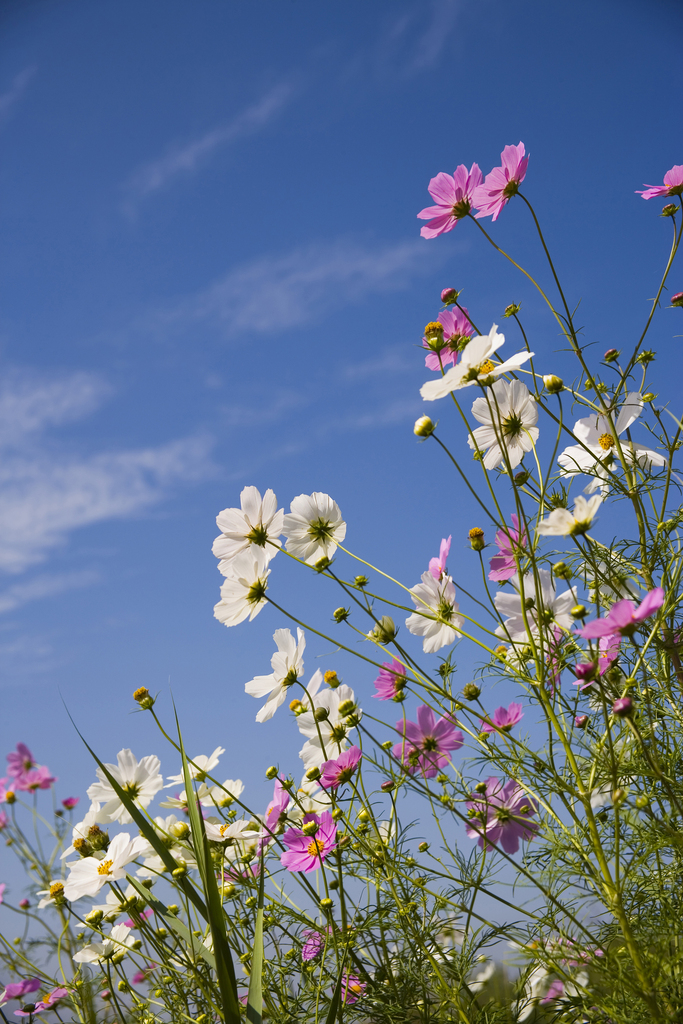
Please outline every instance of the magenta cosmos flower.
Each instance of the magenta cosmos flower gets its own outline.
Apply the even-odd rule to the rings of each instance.
[[[500,845],[506,853],[511,854],[518,852],[520,839],[525,840],[530,839],[538,827],[537,823],[528,819],[537,812],[535,806],[519,784],[512,779],[502,784],[498,778],[491,777],[484,782],[485,792],[472,794],[471,799],[467,804],[470,822],[466,829],[468,837],[478,839],[478,844],[483,850],[485,843]]]
[[[79,802],[80,797],[69,797],[62,800],[62,805],[66,810],[71,810],[76,807]]]
[[[62,999],[69,995],[68,989],[59,987],[52,990],[42,1000],[35,1004],[35,1008],[32,1014],[38,1014],[53,1007]],[[14,1015],[24,1017],[32,1015],[28,1012],[23,1010],[14,1011]]]
[[[492,733],[498,730],[509,731],[520,721],[523,716],[522,705],[518,703],[512,702],[507,708],[503,707],[499,707],[495,712],[492,720],[483,722],[482,727],[482,731],[486,733]]]
[[[336,788],[340,785],[348,782],[356,770],[362,757],[362,752],[357,746],[353,746],[339,754],[338,758],[327,761],[322,765],[322,771],[319,784],[325,789]]]
[[[309,961],[318,957],[321,953],[325,945],[326,940],[325,933],[328,935],[332,934],[333,930],[332,926],[328,926],[327,929],[322,932],[314,930],[304,930],[303,935],[306,940],[302,948],[302,960]]]
[[[273,833],[284,820],[286,816],[286,810],[290,802],[290,793],[282,786],[282,780],[277,778],[274,785],[273,797],[267,807],[265,815],[265,827]]]
[[[396,727],[397,731],[404,734],[404,739],[393,747],[393,755],[402,761],[410,773],[420,772],[427,778],[434,777],[442,766],[450,760],[450,752],[459,749],[463,744],[463,734],[455,728],[454,719],[449,717],[442,717],[437,720],[431,709],[424,704],[417,709],[417,723],[399,721]]]
[[[452,176],[442,171],[429,182],[428,190],[437,205],[425,208],[416,217],[431,222],[421,228],[421,236],[430,239],[452,230],[459,220],[467,216],[474,204],[472,198],[474,190],[481,185],[483,174],[475,162],[468,173],[466,165],[459,165]]]
[[[660,586],[650,591],[638,607],[631,600],[623,600],[615,603],[607,615],[591,622],[577,632],[586,639],[612,637],[616,634],[623,636],[631,636],[639,624],[659,610],[664,602],[664,591]]]
[[[14,778],[21,776],[37,765],[31,752],[27,746],[23,743],[18,743],[16,750],[7,755],[8,768],[7,769],[8,775]]]
[[[41,789],[49,789],[53,783],[57,781],[57,777],[52,777],[47,766],[38,766],[14,778],[13,782],[16,789],[19,790],[32,792]]]
[[[519,186],[524,179],[527,171],[529,157],[525,155],[525,145],[521,142],[517,146],[507,145],[501,154],[501,166],[495,168],[487,175],[483,184],[476,188],[473,197],[473,204],[478,210],[476,218],[491,216],[493,221],[497,219],[504,206],[509,202],[510,198],[518,192]]]
[[[683,165],[674,165],[664,176],[662,186],[645,186],[646,191],[640,191],[636,190],[636,194],[640,194],[642,198],[648,200],[652,198],[679,195],[683,194]]]
[[[525,527],[520,533],[518,516],[515,513],[511,514],[512,527],[506,527],[498,531],[495,536],[495,542],[500,552],[490,560],[490,566],[489,579],[496,582],[504,582],[517,572],[517,565],[513,554],[521,555],[521,549],[527,545],[527,535]]]
[[[599,648],[600,656],[597,663],[589,662],[575,665],[573,670],[577,678],[576,684],[583,691],[589,688],[598,677],[603,675],[618,656],[622,637],[620,632],[599,637]]]
[[[281,864],[290,871],[308,873],[320,867],[322,863],[336,847],[336,834],[337,828],[330,811],[326,811],[319,816],[314,813],[307,813],[302,820],[304,824],[313,821],[318,825],[318,829],[314,835],[306,835],[301,830],[293,828],[284,833],[281,840],[289,848],[281,857]]]
[[[458,347],[465,339],[469,340],[473,333],[474,329],[469,319],[466,307],[447,309],[439,313],[437,320],[443,327],[443,347],[437,351],[433,349],[428,339],[423,336],[423,347],[431,350],[425,359],[426,367],[434,371],[438,371],[457,361]]]
[[[380,672],[374,683],[377,692],[373,695],[375,699],[386,700],[392,700],[398,693],[402,692],[406,684],[406,670],[404,666],[394,658],[392,661],[384,663]]]
[[[343,978],[342,987],[342,1000],[344,1005],[351,1005],[357,1002],[362,996],[366,988],[366,984],[362,982],[358,976],[351,974],[345,974]]]
[[[450,552],[452,538],[452,534],[446,539],[441,539],[440,550],[438,558],[432,558],[429,563],[428,570],[439,583],[447,572],[447,559]]]
[[[4,1005],[8,1000],[21,998],[25,995],[38,990],[41,986],[41,981],[37,978],[31,978],[18,982],[8,984],[0,997],[0,1006]]]

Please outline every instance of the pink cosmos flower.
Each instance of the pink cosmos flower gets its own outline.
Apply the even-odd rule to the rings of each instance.
[[[580,687],[582,691],[586,690],[596,681],[597,677],[603,675],[618,656],[622,635],[616,632],[599,638],[599,649],[601,656],[598,660],[597,665],[593,662],[577,664],[573,669],[578,681],[574,684]]]
[[[518,852],[520,839],[526,840],[531,838],[538,827],[537,823],[528,819],[536,813],[536,807],[518,783],[512,779],[503,784],[495,777],[491,777],[485,781],[485,793],[474,792],[467,804],[470,823],[467,827],[468,838],[477,838],[480,848],[484,848],[485,843],[500,845],[506,853],[511,854]]]
[[[587,726],[588,722],[588,715],[584,714],[576,715],[574,722],[575,728],[583,729]]]
[[[344,751],[335,759],[327,761],[322,765],[322,772],[319,782],[324,789],[335,788],[349,781],[356,769],[362,757],[362,751],[356,746],[352,746]]]
[[[384,663],[377,678],[374,683],[377,692],[372,696],[376,699],[385,700],[389,700],[393,699],[395,695],[404,689],[406,682],[406,670],[404,666],[394,658],[392,661]]]
[[[490,559],[490,566],[489,579],[496,582],[504,582],[517,572],[517,567],[514,556],[515,552],[520,553],[519,549],[527,545],[527,534],[524,526],[520,534],[518,515],[511,514],[512,527],[508,527],[498,531],[495,536],[495,542],[499,549],[499,554]]]
[[[74,808],[79,802],[80,797],[69,797],[62,800],[62,804],[65,809],[70,810]]]
[[[432,350],[428,339],[423,337],[423,347],[431,350],[424,360],[426,367],[434,371],[439,371],[450,363],[456,364],[458,353],[458,344],[462,339],[469,338],[474,333],[474,329],[468,317],[466,307],[443,310],[437,318],[444,328],[443,336],[445,345],[439,352]]]
[[[351,1005],[357,1002],[362,996],[367,986],[362,982],[358,976],[351,974],[345,974],[342,983],[342,1001],[344,1005]]]
[[[4,803],[7,802],[7,796],[11,793],[13,794],[17,787],[15,781],[12,779],[9,780],[5,777],[0,779],[0,803]]]
[[[51,776],[49,770],[46,766],[37,766],[14,778],[14,785],[17,790],[28,791],[34,792],[38,789],[49,789],[53,783],[57,781],[57,777]]]
[[[38,990],[41,986],[41,982],[39,978],[29,978],[19,982],[8,984],[3,992],[0,996],[0,1006],[4,1005],[8,1000],[21,998],[25,995]]]
[[[8,767],[8,775],[15,778],[36,767],[36,763],[30,750],[24,743],[18,743],[16,751],[13,751],[7,755]]]
[[[556,978],[551,984],[545,996],[540,1000],[541,1004],[547,1004],[554,1001],[559,998],[564,994],[564,985],[562,981]]]
[[[322,863],[336,847],[336,835],[337,827],[330,811],[325,811],[319,816],[314,813],[309,813],[304,816],[303,823],[313,821],[317,823],[318,829],[314,835],[306,835],[299,829],[291,828],[283,834],[282,841],[289,849],[280,857],[282,865],[290,871],[308,873],[320,867]]]
[[[450,751],[459,749],[463,744],[463,734],[455,728],[453,717],[442,717],[437,720],[431,709],[424,704],[417,709],[417,723],[398,721],[396,730],[404,735],[404,739],[393,747],[393,755],[402,761],[410,773],[421,772],[425,778],[434,777],[442,766],[450,760]]]
[[[459,165],[452,176],[442,171],[429,182],[428,190],[437,205],[423,209],[417,215],[418,219],[429,220],[429,224],[421,228],[421,236],[430,239],[452,230],[460,219],[464,218],[475,204],[472,197],[475,189],[482,184],[483,174],[475,162],[468,173],[466,165]]]
[[[657,197],[680,195],[683,194],[683,165],[674,165],[664,176],[662,186],[645,186],[646,191],[640,191],[636,190],[636,194],[641,194],[642,198],[646,200]]]
[[[6,887],[6,883],[0,883],[0,903],[1,905],[4,901],[4,894]]]
[[[587,639],[612,638],[616,635],[625,636],[630,636],[641,622],[655,613],[663,605],[665,594],[661,586],[650,591],[638,607],[631,600],[622,600],[613,605],[607,616],[591,621],[577,633]]]
[[[139,916],[142,920],[146,920],[152,916],[154,912],[152,908],[148,908],[148,909],[141,912]],[[137,922],[131,918],[130,918],[123,922],[127,928],[132,929],[138,927]]]
[[[486,177],[484,183],[475,190],[472,204],[478,208],[477,218],[492,216],[493,221],[497,220],[500,213],[511,197],[519,191],[519,185],[524,180],[527,170],[529,157],[525,155],[525,147],[521,141],[517,146],[507,145],[501,154],[502,166],[494,168]]]
[[[151,973],[155,970],[158,965],[154,964],[150,964],[145,967],[133,975],[132,982],[135,986],[144,983],[148,978]]]
[[[496,727],[500,730],[507,732],[523,718],[522,704],[512,702],[507,709],[504,707],[499,707],[495,712],[492,721],[485,721],[482,725],[482,731],[486,733],[492,733],[496,731]]]
[[[326,930],[322,932],[314,930],[304,930],[303,935],[307,938],[302,948],[302,960],[309,961],[318,957],[321,953],[325,944],[325,931],[328,935],[333,933],[332,926],[328,926]]]
[[[451,546],[452,534],[446,539],[442,539],[440,546],[440,552],[438,558],[434,558],[430,559],[428,569],[432,576],[440,583],[447,570],[446,565]]]
[[[290,801],[290,795],[287,789],[282,786],[282,780],[277,778],[274,785],[273,797],[267,807],[265,815],[265,825],[269,833],[274,833],[280,824],[284,821],[285,813]],[[264,838],[266,843],[269,841],[269,835]]]
[[[59,987],[52,990],[42,1000],[35,1004],[35,1009],[32,1014],[37,1014],[53,1007],[62,999],[70,994],[68,989]],[[14,1015],[23,1017],[32,1015],[27,1012],[22,1010],[14,1011]]]

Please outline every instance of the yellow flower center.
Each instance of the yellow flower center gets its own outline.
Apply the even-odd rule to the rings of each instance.
[[[429,322],[424,329],[424,333],[426,337],[442,335],[444,330],[443,325],[439,322]]]
[[[107,859],[99,865],[97,870],[99,875],[107,875],[111,874],[111,868],[113,864],[113,859]]]
[[[62,882],[57,882],[50,885],[49,892],[50,897],[54,898],[63,894],[64,886]]]
[[[481,364],[477,373],[486,375],[492,373],[494,369],[494,365],[491,360],[487,359]]]
[[[313,839],[308,845],[307,850],[308,854],[316,858],[321,855],[324,850],[325,846],[324,842],[319,839]]]
[[[615,441],[614,437],[609,433],[605,433],[600,436],[599,440],[599,444],[601,448],[605,451],[609,451],[614,445]]]
[[[469,530],[468,537],[470,540],[481,539],[484,535],[484,530],[478,527],[475,527]]]

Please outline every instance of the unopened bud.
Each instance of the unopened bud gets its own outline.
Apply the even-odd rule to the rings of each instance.
[[[577,604],[570,610],[570,614],[573,618],[577,619],[584,618],[587,614],[587,610],[585,606],[581,604]]]
[[[185,822],[180,821],[172,824],[169,830],[173,836],[181,840],[186,838],[190,833],[190,826]]]
[[[328,912],[332,910],[333,905],[333,901],[329,898],[323,898],[319,904],[322,911]]]
[[[310,781],[317,781],[321,777],[321,773],[319,767],[315,766],[306,771],[306,778]]]
[[[179,909],[178,905],[174,904],[169,904],[167,907],[167,911],[172,915],[176,915],[179,913]],[[228,890],[223,890],[226,891]]]
[[[584,714],[576,715],[574,722],[575,727],[579,729],[585,729],[588,723],[588,715]]]
[[[323,572],[332,564],[332,560],[326,556],[324,556],[314,563],[313,568],[319,573]]]
[[[638,796],[635,800],[635,805],[638,809],[642,809],[648,806],[649,802],[649,798],[644,794]]]
[[[302,829],[303,834],[307,836],[311,836],[315,835],[319,828],[319,824],[315,821],[309,821],[303,824]]]
[[[154,699],[150,694],[147,688],[141,687],[134,691],[133,698],[139,704],[141,708],[146,710],[151,709],[154,703]]]
[[[415,421],[414,428],[414,434],[419,437],[428,437],[434,432],[435,426],[433,422],[429,416],[422,416]]]
[[[352,713],[356,708],[354,701],[347,699],[339,704],[338,711],[340,715],[344,717]]]
[[[5,793],[5,802],[10,805],[15,803],[17,798],[14,791],[8,790]]]
[[[84,919],[87,924],[96,927],[102,921],[103,917],[103,911],[99,910],[94,910],[87,914]]]
[[[505,645],[501,644],[496,647],[494,651],[497,658],[502,661],[506,659],[507,653],[507,649]]]
[[[470,682],[463,687],[463,695],[466,700],[475,700],[481,695],[481,688],[472,682]]]
[[[381,783],[380,789],[384,792],[390,792],[395,786],[394,780],[388,779]]]
[[[358,819],[363,822],[369,821],[371,816],[370,812],[365,808],[361,808],[357,815]]]
[[[651,392],[647,392],[641,396],[644,403],[650,403],[654,401],[657,396]]]
[[[555,375],[544,375],[543,378],[544,384],[547,391],[552,394],[560,393],[564,389],[564,385],[562,379]]]
[[[350,609],[339,607],[333,613],[333,617],[336,623],[340,623],[346,621],[350,614]]]
[[[268,780],[272,780],[277,777],[278,773],[278,768],[275,766],[269,766],[266,771],[265,776]]]
[[[115,965],[121,963],[125,957],[125,952],[121,951],[115,953],[111,958],[111,962]]]
[[[666,204],[662,210],[662,216],[667,217],[671,217],[675,215],[678,211],[678,207],[674,204]]]
[[[485,547],[484,530],[478,527],[471,528],[468,533],[468,538],[470,542],[472,549],[476,551],[480,551]]]
[[[327,708],[322,706],[315,708],[314,713],[314,718],[316,722],[321,722],[326,720],[329,716],[329,712]]]
[[[441,300],[443,304],[447,305],[454,304],[457,300],[459,296],[459,292],[455,289],[451,287],[443,289],[441,293]]]
[[[572,578],[572,570],[568,567],[564,561],[559,561],[553,565],[552,570],[554,575],[558,578],[568,580]]]
[[[530,477],[530,473],[526,470],[522,470],[514,475],[513,479],[516,485],[522,486],[528,481]]]
[[[683,307],[683,292],[679,292],[672,295],[671,300],[671,306],[676,307]]]
[[[645,366],[646,366],[655,359],[655,352],[651,350],[644,350],[637,356],[636,361],[637,362]]]
[[[615,700],[612,706],[612,713],[619,717],[628,717],[632,712],[633,708],[633,704],[631,699],[627,697],[622,697]]]
[[[487,786],[485,782],[479,782],[475,787],[475,791],[480,794],[486,794]]]
[[[28,909],[30,906],[30,902],[28,899],[24,898],[19,901],[19,904],[18,904],[21,909]]]
[[[332,812],[332,816],[334,821],[338,821],[343,815],[343,809],[337,806]]]
[[[503,316],[506,318],[516,315],[521,309],[521,304],[511,303],[505,309]]]
[[[24,1014],[28,1014],[30,1015],[34,1013],[36,1008],[36,1004],[32,1003],[28,1003],[23,1005],[22,1010]]]
[[[615,348],[611,348],[606,350],[603,357],[605,362],[611,363],[617,360],[621,352]]]
[[[612,800],[615,805],[618,806],[623,803],[626,798],[628,794],[627,790],[623,788],[617,788],[612,794]]]
[[[368,634],[369,638],[376,640],[379,644],[386,645],[396,638],[397,631],[393,619],[389,616],[382,616],[373,630]]]
[[[418,850],[423,853],[426,852],[429,848],[429,843],[425,842],[419,843]]]
[[[324,673],[324,681],[330,688],[335,689],[340,685],[341,682],[335,670],[329,670]]]
[[[177,861],[178,865],[172,872],[172,878],[178,879],[184,877],[187,873],[187,864],[184,860],[180,859]]]

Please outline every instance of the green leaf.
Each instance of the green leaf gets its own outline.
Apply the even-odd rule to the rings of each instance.
[[[171,929],[184,940],[190,950],[201,956],[212,969],[216,969],[215,959],[212,953],[190,930],[179,918],[172,914],[163,903],[151,895],[150,890],[141,884],[139,880],[132,876],[127,874],[126,879],[141,895],[158,916],[162,917]]]
[[[237,988],[233,962],[227,940],[224,912],[219,893],[199,802],[194,789],[194,781],[189,770],[176,711],[176,720],[190,824],[198,867],[203,886],[216,966],[216,972],[223,1005],[223,1013],[225,1024],[240,1024],[240,1010],[237,994]]]
[[[328,1013],[325,1024],[334,1024],[335,1019],[339,1011],[341,1000],[341,994],[347,951],[346,949],[343,954],[338,977],[332,997]]]
[[[79,736],[121,801],[142,835],[150,844],[161,859],[166,869],[171,872],[177,868],[178,864],[168,849],[161,840],[155,828],[141,812],[130,796],[126,793],[92,749],[77,728],[70,713],[67,708],[67,713]],[[183,877],[174,881],[204,918],[208,922],[208,912],[203,900],[189,879]]]
[[[260,868],[258,906],[254,935],[254,940],[246,1014],[248,1020],[254,1024],[261,1024],[263,1007],[262,992],[263,951],[264,877],[263,852],[262,850]]]

